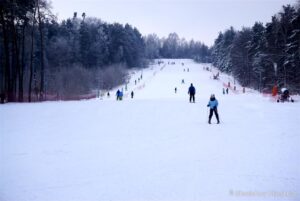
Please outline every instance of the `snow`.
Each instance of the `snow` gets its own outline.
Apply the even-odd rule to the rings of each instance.
[[[155,65],[140,72],[134,72],[123,101],[116,101],[112,90],[110,98],[79,101],[9,104],[0,105],[0,201],[115,201],[124,200],[134,201],[149,200],[153,201],[250,200],[300,200],[300,139],[299,134],[300,110],[299,103],[276,103],[248,88],[245,95],[237,84],[237,91],[230,90],[228,95],[222,95],[222,89],[229,80],[233,86],[233,80],[229,75],[220,74],[220,80],[212,80],[212,74],[218,70],[206,71],[202,67],[211,67],[210,64],[197,64],[189,60],[164,60],[166,65]],[[211,125],[207,124],[208,111],[206,106],[209,96],[214,93],[219,102],[220,125],[216,124],[214,116]],[[196,104],[189,103],[187,91],[191,82],[196,88]],[[143,79],[135,85],[134,81],[143,73]],[[136,96],[132,100],[129,94],[133,88]],[[167,65],[168,61],[175,61],[176,65]],[[183,72],[184,68],[189,68],[190,72]],[[185,84],[181,84],[181,79],[185,79]],[[177,95],[173,90],[178,88]]]

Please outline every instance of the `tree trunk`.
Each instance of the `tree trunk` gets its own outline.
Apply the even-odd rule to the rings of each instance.
[[[44,98],[44,47],[43,24],[41,17],[40,8],[39,0],[37,1],[38,17],[39,25],[40,39],[41,57],[41,68],[40,75],[41,79],[40,86],[40,100],[41,102]]]
[[[28,101],[31,102],[32,88],[33,71],[33,60],[34,44],[34,32],[35,20],[36,10],[34,10],[33,20],[32,24],[31,37],[31,48],[30,61],[30,65],[29,80],[29,84],[28,97]]]
[[[9,42],[7,32],[7,28],[6,23],[4,18],[4,14],[2,9],[0,9],[0,23],[2,24],[3,36],[4,54],[5,61],[4,74],[4,93],[5,95],[3,96],[7,97],[7,101],[11,101],[11,97],[10,90],[11,89],[10,82],[10,59],[9,46]]]
[[[25,60],[24,56],[25,58],[25,30],[27,23],[25,20],[23,27],[22,34],[22,56],[21,65],[19,71],[19,94],[18,99],[19,97],[19,102],[23,102],[23,81],[24,75],[23,77],[24,73]]]
[[[18,40],[18,35],[17,30],[18,24],[18,22],[16,26],[15,26],[14,22],[12,22],[13,38],[13,57],[14,65],[12,65],[13,69],[12,68],[13,76],[12,82],[13,88],[13,98],[15,102],[18,99],[16,98],[17,92],[17,81],[19,76],[20,68],[19,50]]]

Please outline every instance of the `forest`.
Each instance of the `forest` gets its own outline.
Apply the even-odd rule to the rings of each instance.
[[[246,27],[241,30],[237,30],[232,27],[219,33],[213,46],[209,47],[202,42],[181,38],[175,33],[170,33],[167,37],[159,38],[155,33],[143,36],[136,27],[128,24],[108,23],[93,17],[88,17],[86,13],[74,13],[70,18],[59,21],[51,11],[51,7],[48,0],[2,0],[0,4],[0,96],[1,102],[26,102],[52,100],[70,100],[94,97],[100,91],[107,91],[119,85],[126,83],[128,79],[128,70],[134,68],[145,68],[156,58],[189,58],[199,62],[211,63],[221,71],[232,75],[241,85],[263,91],[269,92],[273,86],[288,87],[294,93],[300,93],[300,12],[299,3],[293,6],[289,5],[283,6],[282,10],[271,18],[271,22],[265,24],[257,22],[251,27]]]
[[[152,59],[164,57],[177,58],[192,58],[200,61],[209,60],[210,51],[208,47],[202,43],[193,41],[188,42],[180,38],[176,33],[172,33],[166,38],[158,38],[154,33],[143,37],[138,29],[128,24],[123,25],[118,23],[109,24],[97,18],[87,17],[86,13],[79,14],[75,11],[73,16],[59,22],[56,16],[52,14],[49,0],[2,0],[0,6],[0,88],[1,102],[26,102],[50,100],[60,100],[77,99],[93,97],[97,90],[108,90],[127,81],[127,71],[131,68],[143,68],[148,66]]]
[[[263,92],[270,92],[273,86],[289,88],[292,93],[300,93],[300,8],[299,3],[293,6],[287,5],[282,7],[281,11],[272,17],[270,22],[265,24],[257,22],[251,27],[246,27],[241,30],[236,30],[232,27],[223,32],[220,32],[212,48],[212,64],[222,71],[230,74],[243,86],[253,88]]]

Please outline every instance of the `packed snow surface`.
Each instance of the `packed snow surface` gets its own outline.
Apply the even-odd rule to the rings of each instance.
[[[132,71],[130,81],[125,92],[125,86],[119,86],[124,89],[125,96],[123,101],[116,101],[115,90],[110,92],[112,96],[89,100],[15,104],[15,103],[0,105],[0,201],[201,201],[246,200],[300,200],[300,103],[277,103],[250,89],[246,89],[246,93],[242,93],[242,88],[236,84],[236,92],[230,89],[228,95],[223,95],[222,89],[229,81],[233,87],[233,80],[229,75],[220,74],[220,80],[212,79],[215,69],[211,72],[204,69],[211,64],[197,64],[190,60],[165,60],[161,65],[156,64],[147,69]],[[219,102],[219,113],[222,124],[216,124],[215,116],[209,126],[207,104],[211,94],[215,94]],[[189,103],[187,91],[191,82],[196,87],[196,103]],[[135,95],[132,100],[129,93],[134,90]]]

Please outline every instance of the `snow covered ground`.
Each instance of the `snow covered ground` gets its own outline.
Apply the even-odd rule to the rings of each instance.
[[[245,94],[241,93],[239,85],[237,94],[229,90],[229,95],[222,95],[223,82],[227,83],[230,77],[221,74],[221,81],[211,79],[212,73],[202,69],[210,64],[197,64],[189,60],[164,60],[165,64],[155,65],[148,69],[133,74],[123,101],[116,102],[115,97],[82,101],[32,103],[0,105],[0,201],[161,201],[173,201],[276,200],[300,200],[300,103],[279,103],[273,102],[257,93],[247,89]],[[207,124],[208,117],[207,102],[213,92],[219,101],[220,126],[213,117],[213,124]],[[187,91],[191,82],[196,86],[196,104],[189,103]],[[132,90],[136,91],[134,99],[130,99],[129,94]],[[168,61],[175,61],[176,65],[167,65]],[[139,83],[137,78],[143,73],[143,78]],[[178,90],[177,94],[173,93],[176,86]],[[183,78],[186,84],[180,84]],[[182,70],[189,68],[189,72]],[[137,79],[137,86],[133,83]]]

